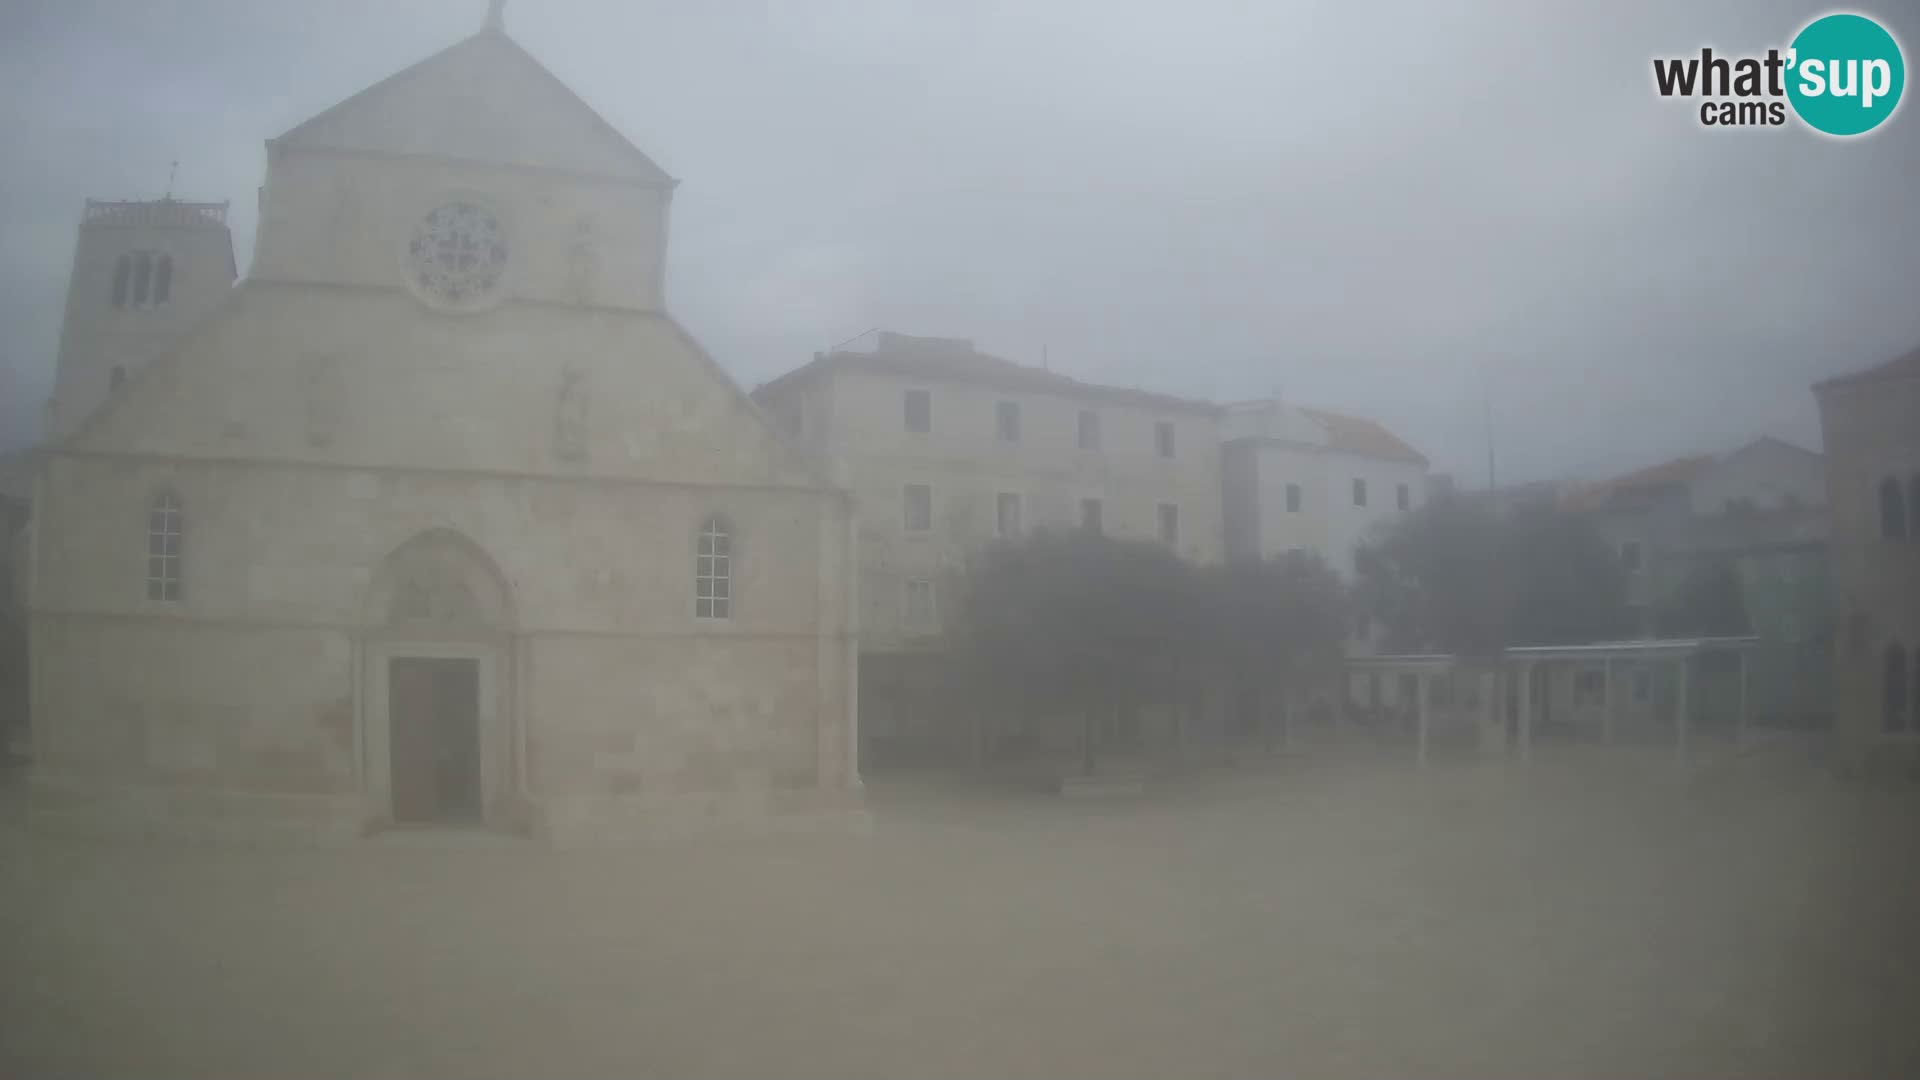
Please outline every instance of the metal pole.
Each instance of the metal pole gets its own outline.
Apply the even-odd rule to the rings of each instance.
[[[1530,754],[1534,665],[1530,663],[1521,665],[1518,709],[1519,713],[1519,725],[1520,757],[1522,761],[1530,761]]]
[[[1492,735],[1497,714],[1495,698],[1500,689],[1499,675],[1492,670],[1481,674],[1482,702],[1481,730],[1479,742],[1483,754]]]
[[[1747,651],[1744,647],[1738,651],[1739,663],[1739,688],[1737,744],[1744,747],[1747,740],[1749,720],[1748,674]]]
[[[1416,676],[1416,692],[1418,699],[1418,763],[1423,769],[1427,762],[1429,722],[1429,707],[1431,692],[1428,677],[1424,674]]]
[[[1681,765],[1686,766],[1689,760],[1689,694],[1690,666],[1688,656],[1683,653],[1678,660],[1678,684],[1676,710],[1677,755]]]
[[[1610,745],[1614,738],[1614,698],[1611,659],[1610,657],[1603,661],[1603,742]]]

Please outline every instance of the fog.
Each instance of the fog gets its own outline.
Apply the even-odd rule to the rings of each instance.
[[[1920,216],[1909,181],[1920,162],[1920,126],[1899,122],[1863,140],[1825,140],[1794,130],[1715,132],[1651,89],[1649,57],[1780,45],[1815,9],[1794,3],[1548,5],[1000,3],[665,3],[522,0],[506,10],[510,32],[682,183],[675,197],[668,304],[742,385],[753,386],[870,327],[975,339],[986,351],[1094,380],[1222,401],[1269,395],[1379,419],[1464,482],[1485,480],[1486,410],[1492,410],[1502,481],[1590,475],[1773,434],[1817,448],[1811,381],[1891,357],[1919,338]],[[235,244],[245,273],[267,138],[472,30],[480,0],[123,3],[116,0],[22,0],[0,12],[1,127],[11,154],[0,183],[1,446],[32,441],[49,382],[81,199],[157,198],[177,159],[176,197],[234,202]]]
[[[14,0],[0,10],[0,1072],[0,1076],[1197,1076],[1920,1076],[1920,406],[1920,112],[1896,99],[1920,24],[1910,3],[1873,20],[1775,0],[1579,4],[872,0]],[[1802,87],[1705,104],[1756,126],[1728,129],[1671,87],[1708,47],[1746,67],[1785,45],[1879,74],[1880,109]]]

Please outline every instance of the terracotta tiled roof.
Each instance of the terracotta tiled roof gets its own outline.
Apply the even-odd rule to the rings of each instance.
[[[1916,349],[1884,363],[1865,370],[1835,377],[1816,384],[1814,388],[1817,392],[1831,387],[1898,379],[1920,378],[1920,349]]]
[[[925,339],[886,335],[875,352],[834,352],[816,356],[814,360],[753,390],[756,398],[834,371],[858,371],[934,381],[969,383],[1003,389],[1047,393],[1156,408],[1216,413],[1219,408],[1211,403],[1135,389],[1089,383],[973,350],[969,342],[946,339]]]
[[[1316,409],[1301,407],[1299,411],[1326,429],[1329,437],[1328,449],[1382,459],[1406,461],[1426,465],[1428,459],[1375,421]]]
[[[1676,459],[1576,489],[1567,495],[1563,503],[1571,510],[1591,510],[1601,508],[1618,496],[1653,493],[1689,484],[1697,474],[1715,460],[1711,455],[1694,455]]]

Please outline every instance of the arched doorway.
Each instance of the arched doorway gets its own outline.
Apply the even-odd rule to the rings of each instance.
[[[501,824],[513,819],[518,761],[511,690],[513,613],[505,578],[480,548],[461,534],[437,529],[409,540],[386,558],[371,582],[364,610],[361,751],[371,823],[410,825]]]

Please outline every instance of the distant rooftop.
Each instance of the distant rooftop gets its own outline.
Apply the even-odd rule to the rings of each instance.
[[[1608,479],[1580,486],[1567,493],[1563,504],[1571,510],[1593,510],[1608,506],[1616,497],[1653,496],[1687,488],[1708,467],[1752,450],[1769,445],[1814,458],[1820,457],[1817,452],[1771,436],[1764,436],[1732,450],[1718,454],[1697,454],[1674,459]]]
[[[814,360],[755,389],[754,396],[771,393],[835,371],[856,371],[932,381],[968,383],[1007,390],[1046,393],[1154,408],[1218,413],[1219,407],[1211,403],[1143,390],[1086,382],[980,352],[969,339],[922,337],[878,330],[854,340],[867,348],[838,347],[834,351],[816,354]]]
[[[1567,508],[1575,510],[1597,510],[1621,496],[1648,495],[1685,488],[1715,459],[1710,455],[1690,455],[1647,467],[1583,487],[1568,494],[1565,500]]]
[[[1306,444],[1332,451],[1379,459],[1427,465],[1426,457],[1376,421],[1320,409],[1294,405],[1272,398],[1228,405],[1225,410],[1229,414],[1228,441],[1251,439],[1293,444]],[[1312,426],[1304,431],[1291,418],[1298,416],[1308,421]]]
[[[1874,367],[1828,379],[1813,386],[1817,393],[1828,388],[1886,381],[1920,378],[1920,349],[1915,349]]]
[[[186,202],[165,198],[151,201],[119,201],[87,200],[82,221],[84,225],[118,226],[225,227],[229,202],[208,203]]]

